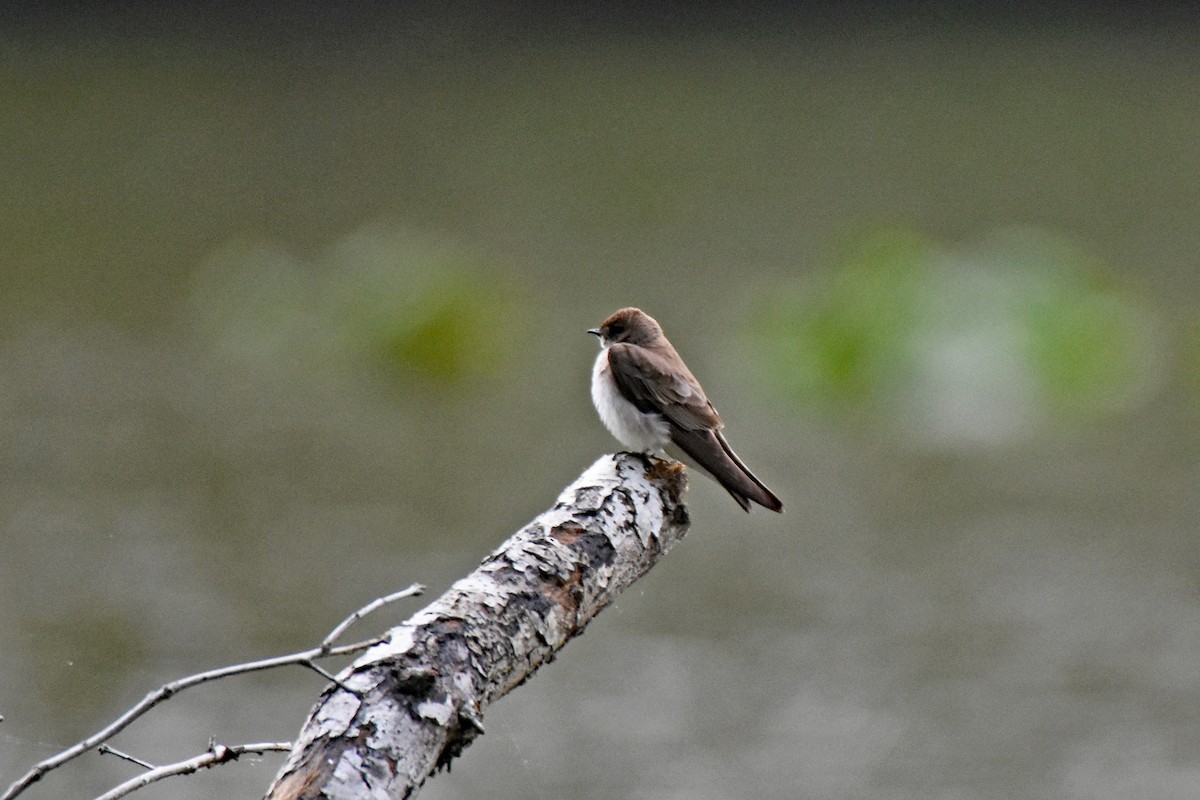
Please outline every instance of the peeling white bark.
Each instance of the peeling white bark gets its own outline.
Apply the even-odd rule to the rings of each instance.
[[[649,569],[687,531],[686,474],[681,465],[629,454],[602,457],[561,494],[556,504],[501,545],[473,573],[455,583],[444,595],[388,634],[387,640],[367,651],[337,677],[343,686],[332,685],[321,697],[297,739],[291,755],[268,792],[267,800],[396,800],[413,797],[425,779],[454,758],[482,732],[481,718],[486,707],[528,678],[623,590]]]

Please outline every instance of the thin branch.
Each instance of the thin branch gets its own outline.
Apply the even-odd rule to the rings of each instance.
[[[330,682],[337,685],[344,690],[354,693],[354,690],[341,681],[338,677],[321,667],[313,661],[301,662],[300,665],[305,667],[321,676]]]
[[[386,602],[420,594],[424,587],[415,583],[406,589],[383,598],[374,600],[339,624],[318,647],[296,653],[213,669],[172,681],[149,693],[140,701],[108,725],[80,742],[38,763],[7,788],[0,800],[13,800],[47,773],[104,743],[157,705],[183,690],[211,681],[231,676],[296,664],[310,664],[314,659],[360,652],[380,642],[382,636],[348,645],[333,647],[331,642],[365,614],[378,608]]]
[[[96,749],[101,755],[110,754],[151,771],[157,767],[150,763],[112,747],[107,744],[102,744]]]
[[[269,752],[290,750],[291,742],[276,742],[258,743],[227,746],[210,741],[208,751],[191,759],[153,769],[121,784],[95,799],[98,800],[116,800],[150,784],[171,776],[191,774],[199,770],[236,760],[242,755],[248,753],[259,754]]]
[[[350,627],[361,619],[384,605],[392,603],[405,598],[421,595],[426,588],[420,584],[413,584],[407,588],[385,596],[377,598],[353,613],[336,626],[322,642],[320,647],[328,649],[332,647],[334,642]]]

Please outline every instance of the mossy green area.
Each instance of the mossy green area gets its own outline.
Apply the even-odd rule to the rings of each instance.
[[[1048,423],[1089,423],[1132,409],[1164,388],[1167,337],[1183,332],[1169,332],[1150,301],[1072,243],[1037,230],[1002,230],[973,243],[943,244],[909,230],[891,227],[864,231],[843,244],[829,262],[775,297],[767,306],[755,338],[767,384],[802,406],[874,420],[879,427],[953,427],[952,434],[972,439],[971,420],[982,438],[993,439],[999,419],[1006,434],[1034,435]]]

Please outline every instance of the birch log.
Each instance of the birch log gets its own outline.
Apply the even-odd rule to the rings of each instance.
[[[445,594],[401,625],[342,672],[320,698],[301,731],[287,761],[267,793],[268,800],[397,800],[414,796],[425,779],[454,758],[483,731],[481,719],[487,706],[527,679],[622,591],[653,566],[686,532],[689,520],[683,498],[687,483],[682,465],[624,453],[601,458],[563,492],[555,505],[502,544],[473,573],[455,583]]]

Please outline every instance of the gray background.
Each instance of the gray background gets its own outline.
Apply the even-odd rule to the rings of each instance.
[[[787,515],[743,514],[711,481],[693,479],[689,538],[534,679],[487,712],[485,736],[422,793],[427,798],[1192,798],[1200,781],[1197,335],[1200,65],[1193,20],[1161,6],[1141,18],[1072,5],[984,18],[941,7],[846,5],[835,15],[804,8],[606,10],[529,4],[495,15],[472,6],[322,9],[260,5],[175,12],[148,6],[101,14],[66,5],[6,11],[0,96],[0,690],[0,782],[89,733],[162,682],[197,670],[310,646],[360,603],[418,580],[440,593],[614,444],[592,412],[586,386],[596,343],[583,332],[620,305],[637,304],[657,317],[723,411],[733,445],[787,504]],[[965,404],[966,425],[947,431],[882,384],[868,401],[779,390],[780,363],[758,357],[760,323],[780,299],[819,296],[820,278],[841,269],[840,242],[885,223],[934,241],[942,275],[1006,230],[1068,242],[1143,320],[1142,371],[1121,402],[1075,415]],[[213,734],[226,743],[291,738],[322,682],[295,668],[206,686],[171,701],[114,743],[158,764],[196,754]],[[280,763],[274,756],[155,786],[141,798],[257,797]],[[119,760],[89,754],[27,793],[29,798],[90,797],[137,771]],[[448,310],[426,330],[465,340],[459,368],[422,353],[407,324],[434,306]],[[402,619],[416,603],[367,620],[363,634]]]

